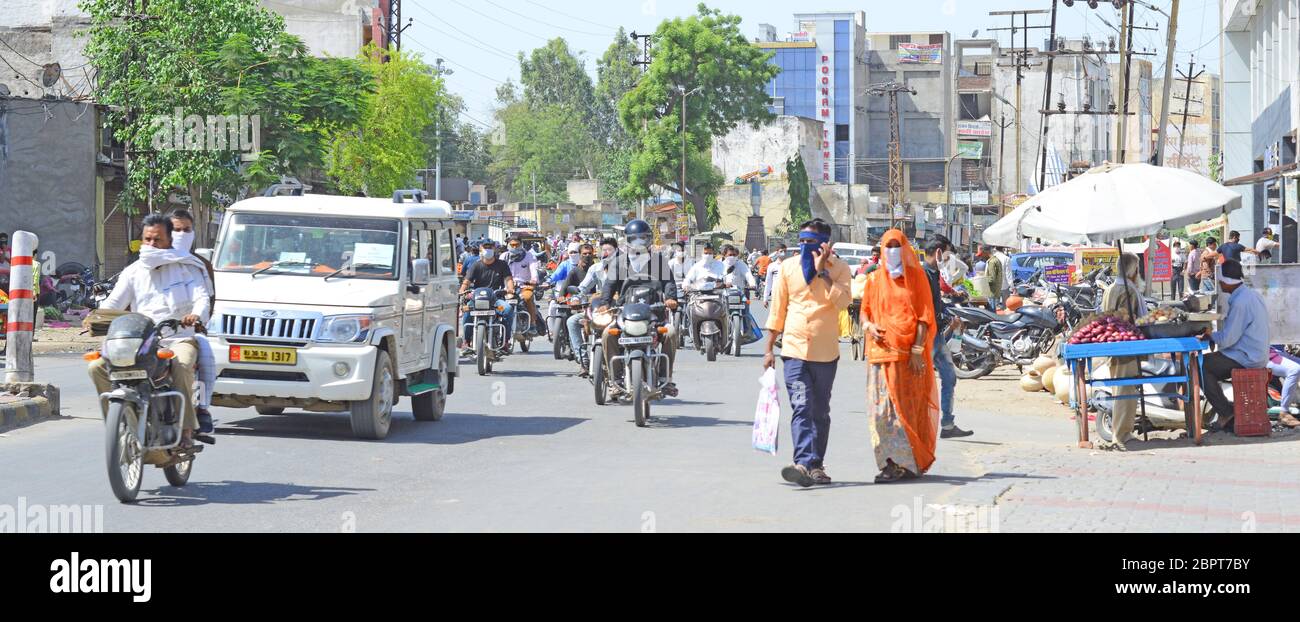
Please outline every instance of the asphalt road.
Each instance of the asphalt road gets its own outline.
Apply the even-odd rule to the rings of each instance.
[[[379,443],[353,439],[346,414],[292,414],[265,418],[250,410],[217,409],[218,443],[200,455],[187,488],[168,487],[161,471],[147,466],[139,503],[120,505],[110,491],[106,477],[102,425],[80,357],[52,356],[38,358],[38,379],[61,387],[65,419],[0,434],[0,503],[104,505],[104,531],[300,532],[377,531],[888,531],[905,509],[943,503],[961,487],[981,481],[980,469],[964,449],[990,443],[987,433],[968,441],[940,441],[938,463],[924,480],[883,486],[870,483],[876,473],[865,415],[863,364],[853,362],[845,345],[833,401],[833,423],[827,467],[836,485],[805,490],[782,482],[778,471],[791,460],[787,401],[784,394],[780,457],[753,451],[749,438],[761,367],[760,344],[750,345],[742,358],[722,356],[712,365],[695,351],[679,354],[676,374],[682,397],[655,404],[649,428],[635,428],[630,405],[594,406],[591,384],[575,375],[573,363],[553,360],[544,338],[532,354],[510,356],[491,377],[461,376],[442,422],[415,423],[406,398],[398,406],[390,438]],[[1004,437],[1021,437],[1027,433],[982,413],[966,413],[961,423]]]

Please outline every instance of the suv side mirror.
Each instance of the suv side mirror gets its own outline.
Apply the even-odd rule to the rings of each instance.
[[[195,255],[200,257],[211,263],[214,257],[214,249],[197,249],[193,251]]]
[[[413,286],[423,286],[428,285],[430,281],[431,267],[429,260],[425,259],[415,259],[412,264],[412,271],[410,281]]]

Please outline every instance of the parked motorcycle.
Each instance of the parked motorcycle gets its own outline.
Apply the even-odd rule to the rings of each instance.
[[[1061,331],[1061,324],[1054,309],[1040,306],[1026,306],[1011,315],[1000,315],[978,307],[954,306],[950,311],[965,324],[962,331],[955,334],[949,344],[958,379],[974,379],[989,375],[997,367],[1004,364],[1013,364],[1023,371],[1023,367],[1032,365],[1037,358],[1051,351]]]
[[[470,317],[461,333],[471,337],[478,375],[483,376],[490,374],[494,363],[500,360],[499,352],[503,352],[507,347],[505,319],[507,309],[511,302],[505,299],[505,291],[488,288],[478,288],[469,293],[464,310],[468,311]]]
[[[1177,392],[1181,384],[1147,384],[1142,386],[1143,398],[1140,402],[1135,422],[1134,434],[1144,434],[1159,430],[1191,430],[1193,426],[1193,411],[1189,401],[1180,406]],[[1097,387],[1091,391],[1089,402],[1091,409],[1098,413],[1096,420],[1096,432],[1103,441],[1110,442],[1114,440],[1113,400],[1107,399],[1113,395],[1113,389],[1109,387]],[[1182,374],[1174,360],[1155,358],[1144,361],[1141,365],[1143,375],[1157,377]],[[1200,399],[1202,414],[1202,429],[1209,430],[1214,414],[1208,399]],[[1093,369],[1093,379],[1110,379],[1108,367],[1103,365]],[[1226,380],[1221,385],[1228,400],[1233,400],[1232,383]]]
[[[108,479],[114,494],[124,504],[135,500],[141,486],[144,464],[163,469],[169,485],[180,487],[186,485],[192,473],[193,461],[204,446],[181,447],[184,405],[184,394],[174,387],[170,363],[175,354],[165,347],[164,330],[174,333],[180,329],[179,322],[172,320],[156,323],[141,314],[126,314],[111,322],[101,351],[88,354],[87,360],[106,359],[112,389],[99,397],[108,404],[105,424]],[[195,439],[208,444],[216,442],[210,437],[196,435]]]
[[[96,308],[94,269],[75,262],[71,262],[61,265],[54,274],[56,281],[55,287],[58,294],[58,301],[56,305],[61,311],[65,311],[72,307]]]

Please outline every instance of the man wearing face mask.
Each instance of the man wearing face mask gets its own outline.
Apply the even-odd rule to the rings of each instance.
[[[655,288],[661,293],[667,310],[674,310],[678,307],[676,283],[669,265],[668,257],[664,253],[650,251],[653,232],[649,224],[642,220],[634,220],[625,225],[626,248],[615,255],[608,266],[606,280],[601,290],[601,306],[608,307],[615,298],[615,294],[621,294],[631,286],[646,285]],[[672,375],[675,364],[675,338],[668,338],[661,341],[662,352],[669,357],[668,383],[663,392],[669,397],[676,397],[678,393],[677,387],[672,381]],[[612,356],[616,349],[616,339],[607,332],[601,337],[604,342],[603,350],[607,356]],[[667,312],[662,319],[666,322]]]
[[[169,365],[177,388],[183,395],[183,446],[191,446],[194,430],[199,427],[202,434],[211,432],[212,422],[210,416],[204,421],[198,421],[193,400],[194,370],[199,354],[194,339],[194,327],[207,321],[211,308],[211,293],[207,285],[206,270],[202,262],[188,251],[182,252],[173,247],[172,220],[160,214],[152,214],[144,218],[139,259],[123,270],[113,291],[99,308],[110,310],[127,310],[147,316],[155,322],[178,319],[184,329],[176,335],[180,339],[167,347],[176,354]],[[102,358],[90,363],[88,372],[99,394],[111,390],[106,361]]]
[[[721,284],[725,273],[725,265],[717,259],[715,249],[710,245],[706,245],[703,251],[702,258],[689,268],[684,277],[684,291],[689,292],[695,292],[705,288],[711,278]]]
[[[530,250],[524,249],[520,238],[514,237],[507,243],[508,249],[505,258],[510,268],[512,276],[517,286],[528,285],[536,286],[540,280],[538,272],[539,264],[535,254]],[[521,299],[533,319],[530,331],[534,336],[541,330],[543,334],[547,333],[547,328],[536,307],[533,291],[525,288],[521,290]]]
[[[680,284],[685,280],[685,276],[689,268],[686,261],[686,256],[684,244],[680,242],[676,242],[671,245],[672,257],[669,263],[672,269],[674,279]]]
[[[460,299],[464,300],[467,293],[475,289],[486,288],[506,291],[506,299],[513,299],[516,291],[516,284],[507,265],[496,257],[496,243],[490,240],[481,243],[481,259],[467,269],[459,291]],[[503,321],[505,336],[504,343],[509,344],[511,340],[516,308],[515,304],[506,304]],[[465,311],[460,319],[466,350],[462,353],[468,355],[473,352],[469,349],[473,337],[469,311]],[[500,353],[504,355],[504,346]]]
[[[215,357],[205,335],[196,333],[194,339],[198,352],[196,376],[203,384],[204,390],[196,407],[196,414],[200,424],[200,433],[211,432],[212,420],[210,413],[211,400],[216,380],[216,364]],[[215,305],[215,279],[213,267],[208,260],[193,254],[193,246],[195,241],[194,220],[191,213],[183,208],[171,211],[170,217],[173,227],[173,248],[182,253],[188,253],[203,263],[206,269],[208,291],[211,292],[210,305]]]

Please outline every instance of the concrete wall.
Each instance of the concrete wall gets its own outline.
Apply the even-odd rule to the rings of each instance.
[[[820,140],[823,124],[817,121],[794,116],[782,116],[757,129],[744,123],[722,138],[714,141],[712,152],[713,163],[723,173],[726,184],[732,184],[736,178],[753,171],[770,166],[774,169],[772,178],[784,178],[786,161],[797,154],[802,155],[810,178],[815,180],[822,167],[823,160]]]
[[[811,199],[813,215],[839,225],[839,234],[837,241],[859,243],[866,243],[869,228],[874,227],[887,226],[890,220],[888,212],[880,208],[881,202],[871,202],[871,189],[865,184],[851,185],[839,184],[817,186]],[[850,187],[852,200],[850,205]]]
[[[743,240],[747,231],[748,219],[753,214],[750,186],[725,185],[718,191],[718,203],[720,218],[717,229],[721,231],[730,231],[737,240]],[[765,232],[770,236],[775,234],[785,226],[789,226],[789,203],[788,182],[782,178],[760,182],[762,193],[762,204],[760,208],[760,214],[764,219]]]
[[[0,55],[8,64],[0,63],[0,83],[8,88],[11,96],[37,99],[47,95],[60,98],[89,94],[89,69],[81,52],[85,39],[76,37],[74,33],[89,26],[88,16],[77,7],[77,0],[4,0],[0,5],[0,36],[19,53],[0,45]],[[52,87],[45,87],[42,83],[43,64],[58,63],[64,70],[65,81],[61,80]]]
[[[92,266],[96,259],[96,182],[95,157],[97,115],[83,105],[66,102],[9,99],[0,101],[0,231],[28,230],[40,236],[40,251],[53,251],[59,264],[72,261]]]
[[[264,7],[283,16],[288,32],[303,39],[313,55],[324,57],[353,57],[359,54],[363,41],[363,30],[370,21],[370,10],[378,5],[376,0],[261,0]]]
[[[607,198],[603,183],[599,180],[567,180],[567,193],[569,201],[577,205],[590,205]]]

